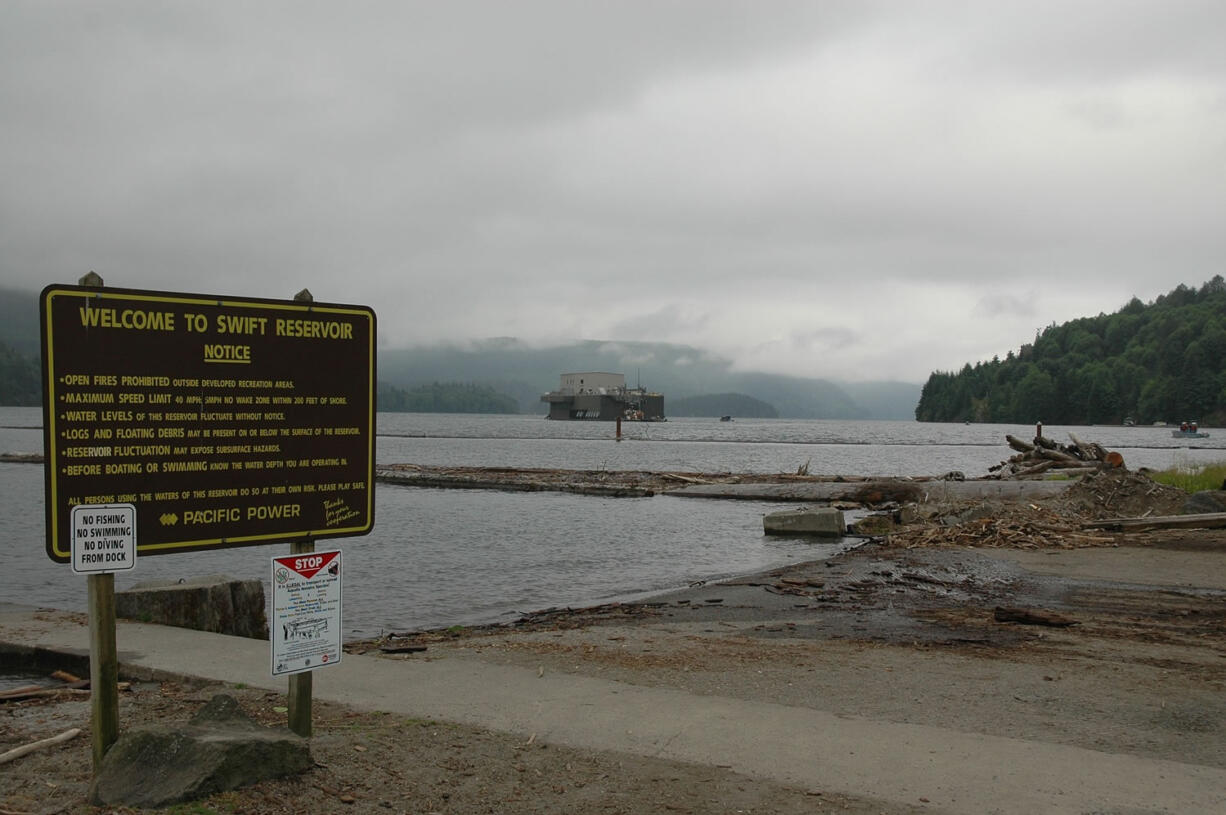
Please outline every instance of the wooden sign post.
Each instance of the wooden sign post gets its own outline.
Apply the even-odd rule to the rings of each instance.
[[[288,713],[288,725],[293,733],[308,739],[313,733],[312,712],[313,686],[313,670],[292,674],[288,679],[287,703]],[[291,542],[291,554],[304,554],[314,552],[314,540],[307,539]],[[313,302],[313,295],[305,288],[293,297],[296,302]]]
[[[92,271],[75,286],[49,285],[41,294],[44,466],[48,557],[88,573],[95,770],[118,737],[118,663],[115,639],[114,567],[130,569],[139,556],[291,542],[293,553],[312,553],[317,540],[366,535],[373,529],[376,362],[376,318],[368,306],[319,303],[304,289],[293,301],[109,288]],[[312,677],[308,671],[289,679],[290,727],[304,736],[311,734]],[[96,515],[109,526],[85,529],[86,518]],[[74,548],[78,539],[88,543],[78,564]]]
[[[119,726],[118,707],[118,669],[114,588],[114,572],[90,573],[86,575],[90,640],[90,688],[93,773],[97,775],[104,756],[118,739]],[[104,280],[92,271],[78,281],[80,286],[104,287]]]

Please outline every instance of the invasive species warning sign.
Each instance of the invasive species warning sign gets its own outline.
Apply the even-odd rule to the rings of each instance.
[[[135,546],[140,555],[367,534],[374,523],[375,316],[370,307],[73,286],[50,286],[40,294],[48,556],[59,563],[72,560],[74,508],[118,504],[134,506]]]
[[[341,625],[342,588],[340,551],[328,551],[272,558],[273,615],[271,645],[273,675],[297,673],[340,663],[342,654]]]
[[[136,553],[136,508],[131,504],[104,504],[100,505],[81,505],[73,507],[71,515],[72,570],[77,573],[97,573],[129,570],[135,567]]]

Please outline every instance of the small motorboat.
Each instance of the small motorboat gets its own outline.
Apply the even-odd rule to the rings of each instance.
[[[724,415],[720,417],[720,421],[723,422],[730,422],[733,420],[731,415]]]
[[[1179,430],[1172,430],[1172,437],[1177,438],[1209,438],[1209,433],[1200,431],[1197,422],[1193,421],[1186,421],[1181,423]]]

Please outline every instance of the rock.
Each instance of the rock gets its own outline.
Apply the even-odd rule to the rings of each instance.
[[[90,800],[94,805],[154,808],[192,800],[266,780],[304,772],[314,766],[307,741],[284,728],[265,728],[248,718],[231,695],[217,695],[186,725],[176,729],[156,726],[135,730],[122,735],[104,757],[90,791]]]
[[[209,575],[190,579],[146,582],[115,593],[116,616],[124,618],[258,639],[269,639],[263,586],[260,580],[238,581],[224,575]]]
[[[896,528],[893,516],[889,514],[870,514],[849,525],[849,529],[858,535],[877,536],[888,534]]]
[[[771,513],[764,516],[763,521],[765,534],[796,535],[813,535],[839,537],[843,535],[845,530],[844,517],[842,511],[832,508],[816,508],[810,509],[789,510]]]
[[[1205,490],[1191,494],[1181,507],[1180,514],[1198,514],[1226,512],[1226,491],[1220,490]]]

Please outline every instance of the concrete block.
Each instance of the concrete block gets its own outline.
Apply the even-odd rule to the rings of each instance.
[[[767,514],[763,519],[765,535],[811,535],[835,537],[843,536],[845,529],[844,515],[841,510],[828,507],[781,511]]]
[[[115,593],[116,616],[123,618],[258,639],[269,639],[263,584],[258,580],[236,580],[225,575],[208,575],[178,580],[148,581]]]

